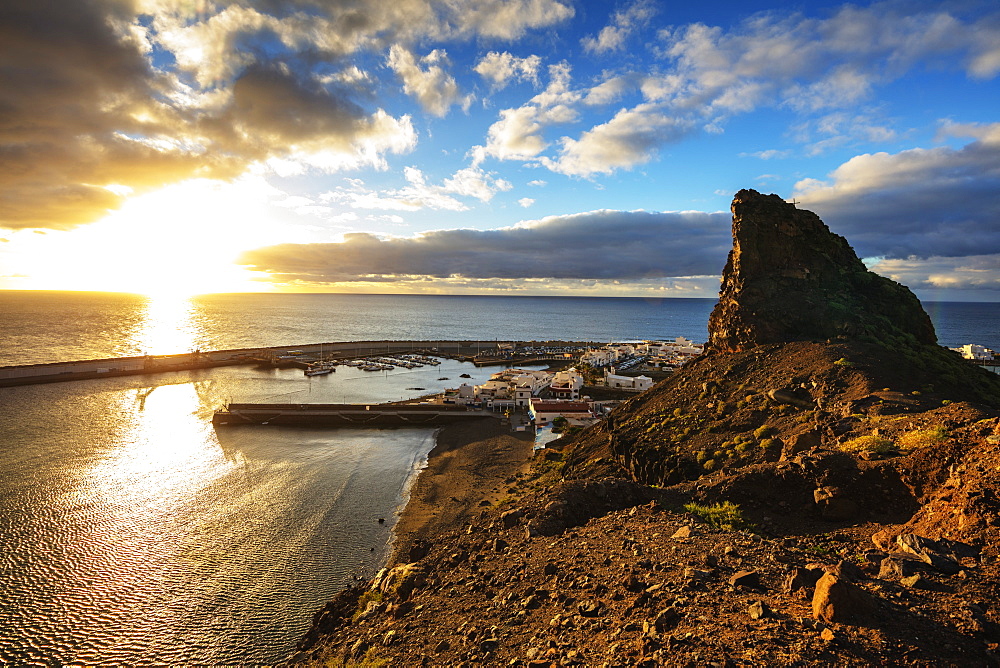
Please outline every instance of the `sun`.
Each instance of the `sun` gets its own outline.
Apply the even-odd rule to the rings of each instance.
[[[268,219],[260,189],[244,183],[225,183],[207,180],[192,180],[128,199],[121,208],[96,223],[69,231],[38,234],[21,239],[19,271],[26,278],[21,284],[32,289],[113,291],[141,293],[156,297],[176,297],[215,292],[267,291],[270,286],[262,276],[237,265],[235,261],[242,251],[280,241],[281,224]]]

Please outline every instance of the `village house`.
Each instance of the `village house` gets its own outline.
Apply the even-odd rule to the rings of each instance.
[[[610,388],[636,392],[642,392],[649,389],[653,386],[653,380],[646,376],[642,375],[635,377],[616,375],[614,367],[605,370],[605,385]]]
[[[557,372],[552,379],[549,386],[549,390],[554,398],[575,400],[580,398],[580,390],[584,384],[584,378],[574,366],[569,369]]]
[[[528,407],[528,403],[531,397],[535,396],[549,385],[553,377],[551,373],[540,371],[511,368],[492,375],[489,381],[475,387],[474,394],[475,402],[494,407],[501,403],[519,407]]]
[[[563,400],[545,400],[537,398],[530,399],[529,416],[536,427],[549,424],[558,417],[566,418],[570,425],[586,425],[592,423],[596,418],[588,402]]]

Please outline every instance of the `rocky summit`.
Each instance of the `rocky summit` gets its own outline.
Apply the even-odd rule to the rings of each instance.
[[[733,201],[733,249],[726,266],[707,352],[643,394],[622,403],[606,421],[548,446],[497,483],[476,483],[439,513],[450,518],[424,533],[400,535],[394,561],[375,579],[343,592],[322,610],[291,663],[318,665],[551,666],[996,665],[1000,662],[1000,435],[1000,379],[936,344],[932,325],[915,297],[904,287],[868,272],[844,239],[831,233],[818,217],[772,196],[743,189]],[[473,447],[454,446],[445,454],[477,475],[485,457],[499,462],[482,440]],[[449,497],[418,484],[414,493],[427,507]]]
[[[817,215],[786,202],[777,195],[763,195],[753,190],[740,190],[732,201],[734,243],[725,268],[720,299],[709,319],[710,350],[737,352],[763,344],[808,340],[826,340],[848,337],[878,340],[890,334],[912,337],[917,343],[936,344],[933,324],[912,292],[904,286],[868,271],[844,238],[831,232]]]

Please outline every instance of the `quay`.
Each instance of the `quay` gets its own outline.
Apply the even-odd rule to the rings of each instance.
[[[466,420],[497,417],[497,413],[461,406],[426,404],[292,404],[234,403],[221,410],[216,411],[212,419],[215,426],[252,424],[261,425],[346,427],[415,427],[444,425]]]
[[[530,363],[524,359],[498,354],[501,349],[508,350],[516,349],[521,343],[512,341],[484,340],[426,340],[396,341],[375,341],[333,342],[268,347],[189,352],[180,354],[139,356],[0,367],[0,387],[95,379],[131,375],[140,375],[238,365],[261,365],[271,367],[304,367],[305,363],[321,360],[337,362],[350,359],[415,353],[473,362],[480,366]],[[554,341],[550,342],[530,342],[534,346],[574,346],[603,345],[596,343]],[[540,361],[544,356],[532,355]],[[549,361],[557,356],[545,357]]]

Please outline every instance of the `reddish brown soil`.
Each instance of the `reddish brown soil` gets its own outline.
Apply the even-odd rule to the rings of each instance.
[[[1000,430],[990,378],[979,376],[936,379],[934,363],[901,371],[902,359],[853,345],[800,342],[751,352],[708,355],[621,408],[612,420],[536,456],[527,472],[531,445],[495,422],[444,432],[400,522],[394,570],[340,595],[321,612],[292,662],[319,665],[702,666],[836,664],[859,665],[997,665],[1000,615],[995,593],[1000,589]],[[943,435],[912,450],[853,454],[840,449],[850,438],[875,432],[889,441],[926,427],[941,427]],[[733,530],[715,529],[683,508],[689,503],[738,503],[742,523]],[[707,471],[697,456],[706,450],[722,461]],[[832,603],[821,595],[828,585],[848,594]],[[794,575],[807,581],[803,588],[789,589],[785,580]],[[732,581],[742,570],[751,572],[749,584]]]

